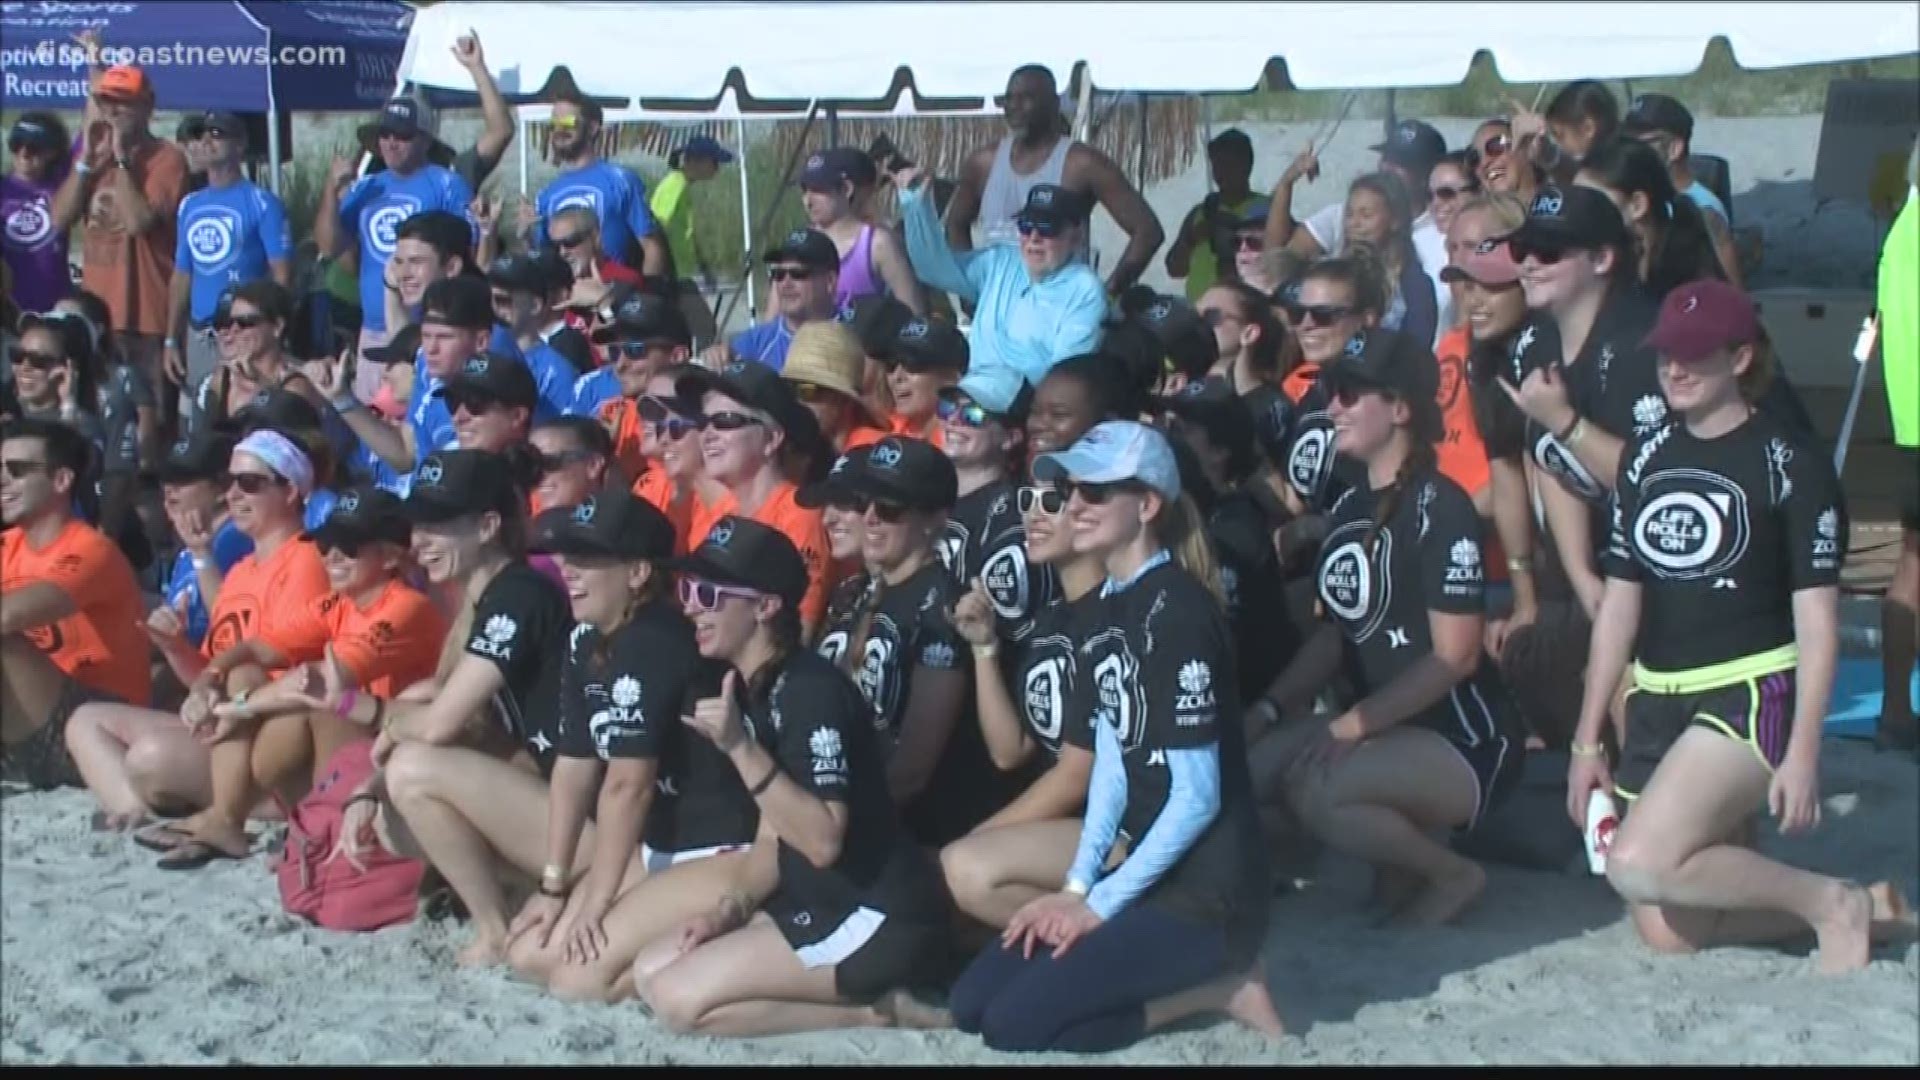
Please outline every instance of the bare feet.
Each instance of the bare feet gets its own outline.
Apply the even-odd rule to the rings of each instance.
[[[503,933],[498,935],[479,934],[455,956],[456,964],[462,967],[483,968],[499,966],[506,963],[507,938]]]
[[[1819,953],[1818,968],[1824,974],[1835,974],[1861,969],[1868,963],[1871,948],[1870,935],[1874,910],[1873,899],[1868,890],[1848,882],[1836,882],[1835,892],[1822,915],[1814,924]]]
[[[1909,940],[1920,935],[1920,921],[1897,886],[1890,882],[1883,881],[1867,886],[1866,890],[1871,901],[1871,922],[1870,937],[1873,943],[1879,944]]]
[[[1435,927],[1451,922],[1469,906],[1484,890],[1487,878],[1486,871],[1475,862],[1462,860],[1459,872],[1431,881],[1396,920],[1398,925],[1413,927]]]
[[[1229,1016],[1244,1026],[1271,1039],[1280,1039],[1286,1036],[1285,1026],[1272,1000],[1264,979],[1264,966],[1258,966],[1231,995],[1226,1004],[1226,1011]]]
[[[1372,892],[1368,900],[1369,914],[1375,926],[1386,925],[1405,911],[1422,892],[1425,882],[1417,873],[1396,868],[1383,867],[1376,869]]]
[[[954,1026],[949,1010],[930,1005],[921,1001],[905,989],[897,988],[882,995],[873,1005],[873,1010],[887,1026],[909,1030],[947,1030]]]

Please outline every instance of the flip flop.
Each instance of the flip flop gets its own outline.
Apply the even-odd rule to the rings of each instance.
[[[133,842],[148,850],[164,854],[169,853],[194,840],[192,833],[180,824],[173,822],[163,822],[140,830],[132,835]]]
[[[168,871],[187,871],[200,869],[213,862],[222,860],[241,861],[245,855],[235,855],[198,839],[189,839],[170,851],[155,863],[157,869]]]

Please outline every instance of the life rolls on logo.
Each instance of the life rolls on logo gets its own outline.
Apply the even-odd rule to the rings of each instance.
[[[1366,641],[1377,632],[1391,605],[1393,581],[1385,569],[1390,566],[1394,538],[1391,531],[1383,529],[1376,538],[1372,555],[1367,552],[1365,535],[1371,525],[1365,521],[1345,524],[1328,536],[1318,573],[1317,590],[1326,607],[1340,622],[1349,639],[1357,643]]]
[[[1636,556],[1656,575],[1673,581],[1724,576],[1746,553],[1751,535],[1746,492],[1723,476],[1694,469],[1677,469],[1652,474],[1643,482],[1640,507],[1634,515],[1629,534]]]
[[[1334,433],[1328,416],[1323,412],[1314,412],[1302,418],[1301,428],[1289,453],[1286,465],[1288,480],[1297,492],[1305,496],[1310,496],[1317,492],[1322,475],[1330,463]]]
[[[240,224],[236,216],[223,208],[214,207],[203,210],[194,216],[187,226],[187,244],[195,265],[206,270],[219,269],[232,259],[235,253],[237,236]]]
[[[34,248],[46,241],[53,233],[53,220],[48,206],[40,200],[20,203],[8,214],[4,223],[5,238],[14,246],[22,248]]]
[[[1054,655],[1031,664],[1025,673],[1022,698],[1026,717],[1035,734],[1044,742],[1057,744],[1063,730],[1064,711],[1070,686],[1071,658],[1065,655]]]
[[[397,245],[397,230],[404,221],[419,211],[420,201],[409,196],[390,196],[385,202],[371,210],[366,217],[365,238],[372,249],[384,258],[393,255]]]

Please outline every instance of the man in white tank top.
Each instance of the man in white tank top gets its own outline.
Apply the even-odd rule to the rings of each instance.
[[[979,147],[969,156],[945,217],[949,245],[957,252],[975,247],[974,225],[978,224],[981,245],[1019,242],[1015,221],[1036,185],[1055,185],[1089,196],[1105,208],[1129,238],[1105,285],[1111,297],[1138,281],[1165,237],[1157,216],[1112,160],[1095,148],[1071,140],[1061,109],[1057,85],[1049,68],[1031,64],[1014,71],[1005,96],[1005,117],[1010,133],[995,146]]]

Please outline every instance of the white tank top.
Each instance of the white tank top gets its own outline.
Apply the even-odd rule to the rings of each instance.
[[[1018,242],[1018,233],[1014,220],[1025,205],[1031,188],[1041,184],[1061,185],[1067,156],[1073,141],[1069,136],[1061,136],[1049,156],[1035,172],[1023,174],[1016,172],[1011,161],[1012,136],[1008,135],[1000,141],[983,193],[975,227],[976,246]]]

